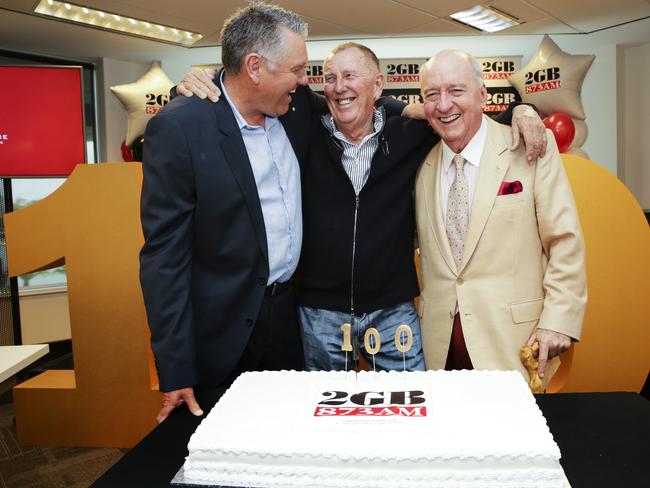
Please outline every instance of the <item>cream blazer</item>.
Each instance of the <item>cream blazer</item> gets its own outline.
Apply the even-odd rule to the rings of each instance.
[[[553,135],[547,130],[548,146],[546,155],[533,165],[528,165],[523,147],[514,153],[509,150],[511,140],[510,129],[488,118],[488,133],[471,210],[461,269],[457,272],[450,248],[439,204],[439,184],[442,144],[437,144],[430,152],[421,167],[416,182],[416,217],[421,259],[422,289],[419,308],[426,365],[428,369],[441,369],[445,366],[451,334],[456,301],[458,302],[465,340],[473,364],[476,369],[519,370],[528,381],[528,374],[519,359],[519,351],[536,327],[558,331],[579,341],[587,296],[584,243],[574,199]],[[497,196],[501,183],[520,181],[524,190],[515,194]],[[546,384],[560,364],[557,357],[547,365]]]

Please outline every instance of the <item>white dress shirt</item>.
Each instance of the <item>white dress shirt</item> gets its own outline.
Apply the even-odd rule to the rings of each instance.
[[[269,275],[267,283],[284,282],[290,279],[297,267],[302,243],[302,212],[300,170],[297,158],[285,130],[278,118],[265,116],[265,127],[249,125],[230,98],[224,85],[222,72],[222,95],[231,108],[240,130],[252,169],[262,210],[267,240]]]
[[[460,153],[464,157],[467,162],[464,166],[464,173],[468,187],[468,194],[469,216],[471,220],[471,209],[474,195],[479,174],[480,162],[486,144],[488,124],[484,114],[479,129],[466,146]],[[440,187],[440,207],[442,214],[443,221],[446,226],[447,214],[448,196],[454,181],[456,169],[451,162],[455,154],[443,140],[442,145],[441,168],[439,181]]]

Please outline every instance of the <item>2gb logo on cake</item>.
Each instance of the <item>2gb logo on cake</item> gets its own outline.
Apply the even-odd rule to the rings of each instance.
[[[406,417],[426,417],[427,413],[426,403],[423,391],[418,390],[404,391],[376,392],[371,391],[361,392],[351,394],[343,391],[326,391],[322,393],[323,400],[319,401],[314,412],[314,417],[344,417],[364,416],[385,417],[393,416]]]

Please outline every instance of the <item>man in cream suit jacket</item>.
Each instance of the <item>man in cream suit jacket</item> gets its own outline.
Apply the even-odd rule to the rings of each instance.
[[[429,60],[420,72],[427,119],[442,139],[430,152],[420,170],[416,185],[417,228],[420,247],[423,284],[420,307],[425,358],[428,369],[519,369],[527,380],[529,375],[519,360],[519,348],[536,341],[540,343],[539,372],[546,385],[559,365],[558,354],[569,348],[572,340],[579,340],[586,301],[586,278],[584,266],[584,244],[572,192],[553,137],[549,134],[549,150],[536,164],[529,165],[523,150],[509,151],[510,131],[482,114],[487,95],[479,65],[470,55],[456,51],[443,51]]]

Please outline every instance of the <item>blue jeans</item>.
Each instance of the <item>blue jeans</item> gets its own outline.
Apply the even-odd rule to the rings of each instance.
[[[364,349],[364,335],[367,328],[374,327],[379,332],[381,340],[380,350],[374,357],[374,370],[421,371],[425,370],[422,348],[419,318],[411,301],[398,305],[354,316],[354,324],[351,331],[351,339],[353,343],[357,339],[360,353],[364,355],[371,371],[373,368],[373,357]],[[298,317],[301,326],[306,367],[309,371],[330,370],[349,370],[354,368],[352,352],[348,352],[346,366],[346,352],[341,350],[343,339],[342,324],[351,322],[351,315],[347,313],[300,306],[298,310]],[[413,343],[411,349],[405,353],[399,352],[396,347],[394,335],[397,327],[402,324],[409,325],[413,333]],[[407,341],[404,337],[402,344]]]

